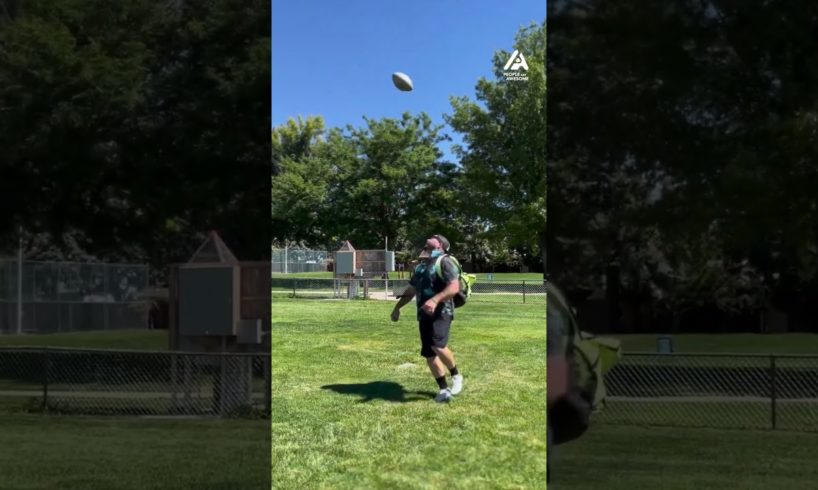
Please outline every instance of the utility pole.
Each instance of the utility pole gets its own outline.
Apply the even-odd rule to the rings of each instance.
[[[21,225],[18,230],[19,234],[18,239],[17,289],[17,335],[22,335],[23,297],[23,230]]]

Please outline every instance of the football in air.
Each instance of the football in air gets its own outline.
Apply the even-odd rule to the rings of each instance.
[[[413,90],[413,85],[412,81],[409,76],[404,73],[400,72],[396,72],[392,74],[392,80],[395,87],[402,91],[408,92]]]

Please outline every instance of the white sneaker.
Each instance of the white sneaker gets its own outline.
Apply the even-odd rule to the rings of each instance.
[[[453,384],[451,390],[451,395],[457,395],[462,391],[463,387],[463,374],[459,374],[452,376],[452,382]]]
[[[451,401],[452,397],[452,392],[448,389],[450,388],[444,388],[446,389],[441,389],[437,396],[435,397],[435,401],[439,403],[442,403]]]

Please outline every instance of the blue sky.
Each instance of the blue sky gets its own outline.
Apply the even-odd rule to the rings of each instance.
[[[514,38],[520,27],[544,20],[546,13],[545,0],[424,0],[399,2],[394,0],[272,0],[272,125],[277,126],[294,116],[323,115],[328,127],[363,124],[363,118],[399,117],[403,112],[427,112],[437,123],[443,123],[442,114],[452,112],[448,97],[465,95],[474,100],[474,87],[479,77],[493,78],[491,61],[495,50],[512,51]],[[394,89],[390,75],[397,71],[407,73],[414,81],[415,91],[406,93]],[[447,159],[454,160],[447,146],[442,148]],[[444,131],[459,141],[458,137],[447,127]]]

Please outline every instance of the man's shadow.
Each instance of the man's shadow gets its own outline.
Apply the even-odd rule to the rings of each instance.
[[[356,384],[335,384],[322,386],[321,389],[330,390],[340,394],[361,396],[361,403],[378,399],[390,402],[396,402],[403,403],[407,402],[427,400],[436,396],[436,393],[428,391],[418,391],[412,392],[408,391],[400,384],[394,382],[384,381],[375,381],[375,382]]]

